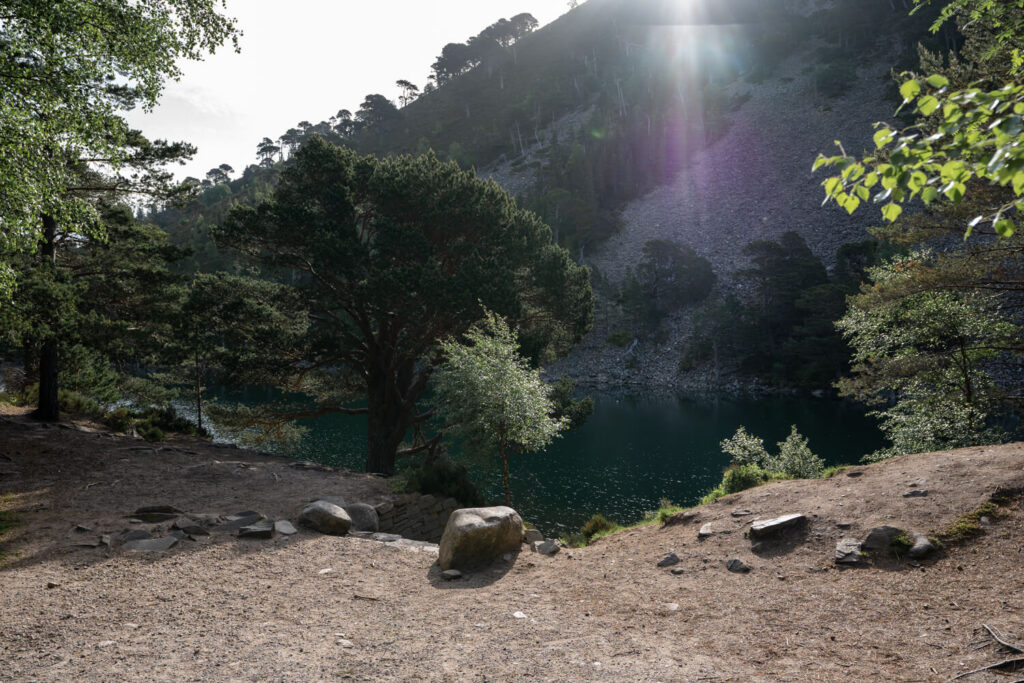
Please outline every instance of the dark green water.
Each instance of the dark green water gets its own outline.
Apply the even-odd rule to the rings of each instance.
[[[874,422],[852,406],[832,401],[788,398],[699,400],[665,397],[639,398],[594,393],[595,412],[583,427],[566,434],[544,452],[514,457],[511,463],[513,506],[529,521],[548,534],[576,530],[592,515],[599,512],[620,524],[638,521],[646,510],[656,509],[662,497],[682,505],[692,504],[719,482],[729,459],[719,451],[719,441],[732,435],[740,424],[764,439],[770,450],[788,435],[792,423],[808,438],[810,447],[830,464],[856,463],[861,456],[884,445]],[[365,465],[365,424],[355,416],[329,416],[305,423],[311,430],[293,456],[357,470]],[[500,501],[504,496],[497,455],[492,463],[469,463],[471,474],[489,500]]]

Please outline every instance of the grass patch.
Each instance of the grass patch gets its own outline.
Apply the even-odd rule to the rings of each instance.
[[[945,546],[963,544],[984,532],[980,522],[981,517],[997,518],[1003,515],[995,502],[990,501],[983,504],[975,510],[960,517],[954,522],[936,534],[935,539]]]
[[[822,473],[821,478],[825,479],[830,478],[839,474],[851,468],[851,465],[838,465],[825,468]]]
[[[646,512],[643,519],[636,523],[624,526],[606,519],[601,514],[596,514],[582,526],[580,531],[560,535],[559,539],[564,545],[575,548],[584,547],[596,540],[624,531],[630,530],[657,523],[663,524],[673,515],[691,508],[676,505],[667,499],[662,498],[659,502],[659,509]]]

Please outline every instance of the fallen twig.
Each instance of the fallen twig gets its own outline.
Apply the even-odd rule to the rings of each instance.
[[[991,627],[983,623],[982,626],[999,644],[1008,649],[1018,653],[1024,654],[1024,645],[1007,642],[998,632]]]
[[[977,669],[960,674],[949,681],[955,681],[981,672],[1009,667],[1013,667],[1024,666],[1024,657],[1014,657]],[[1024,654],[1024,645],[1017,644],[1005,640],[999,632],[986,624],[982,624],[982,628],[1002,647],[1013,652],[1020,654]]]
[[[963,673],[949,680],[952,681],[958,680],[974,674],[990,670],[998,669],[1012,665],[1020,665],[1024,666],[1024,657],[1019,657],[1006,660],[990,665],[971,671]]]

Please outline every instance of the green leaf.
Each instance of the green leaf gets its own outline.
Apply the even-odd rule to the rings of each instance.
[[[903,97],[905,102],[908,102],[914,99],[921,91],[921,85],[916,81],[910,80],[903,83],[900,87],[900,93]]]
[[[812,166],[812,172],[816,171],[823,166],[829,163],[829,159],[823,155],[819,154],[819,156],[815,160]]]
[[[866,175],[863,181],[865,188],[871,188],[878,183],[879,177],[877,173],[872,171]]]
[[[993,226],[997,234],[1001,237],[1006,238],[1012,236],[1015,231],[1015,227],[1013,221],[1006,219],[1002,219],[995,222]]]
[[[1024,191],[1024,171],[1019,171],[1014,174],[1012,181],[1013,188],[1015,195],[1021,195]]]
[[[854,192],[861,200],[866,201],[870,198],[870,192],[868,188],[863,185],[858,185],[854,188]]]
[[[945,87],[950,83],[947,78],[939,74],[935,74],[928,77],[926,81],[932,88],[939,89]]]
[[[860,205],[861,201],[857,196],[851,195],[847,195],[846,200],[843,206],[847,211],[848,213],[852,215]]]
[[[873,138],[877,148],[882,148],[892,141],[895,136],[895,132],[888,128],[884,128],[875,132]]]
[[[953,203],[959,203],[962,199],[966,191],[966,187],[963,183],[957,182],[951,182],[947,187],[944,193]]]
[[[964,165],[962,161],[950,161],[943,165],[940,171],[941,180],[944,183],[954,182],[959,180],[964,169]]]
[[[841,186],[841,181],[839,177],[834,176],[827,179],[823,182],[824,187],[826,192],[826,196],[830,198],[833,197]]]
[[[939,193],[937,189],[933,186],[926,186],[921,193],[921,198],[925,204],[929,204],[937,198]]]
[[[883,217],[889,222],[894,222],[902,213],[902,208],[899,204],[891,203],[883,207],[882,210]]]
[[[938,99],[931,95],[927,95],[918,99],[918,111],[925,116],[928,116],[935,112],[939,105]]]

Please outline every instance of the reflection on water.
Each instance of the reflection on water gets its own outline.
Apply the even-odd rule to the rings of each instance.
[[[771,449],[787,436],[793,423],[808,440],[810,447],[830,464],[853,463],[884,444],[874,422],[853,406],[833,401],[785,398],[700,400],[669,397],[641,398],[594,393],[595,412],[583,427],[566,434],[545,451],[511,458],[513,505],[527,520],[549,534],[575,530],[593,514],[599,512],[621,524],[638,521],[646,510],[656,509],[662,497],[683,505],[692,504],[719,482],[728,459],[719,451],[718,442],[732,435],[740,424],[764,439]],[[366,423],[358,417],[337,415],[306,422],[310,432],[292,456],[358,470],[365,464]],[[490,500],[504,499],[500,470],[496,455],[492,467],[484,463],[468,463],[473,477]]]

